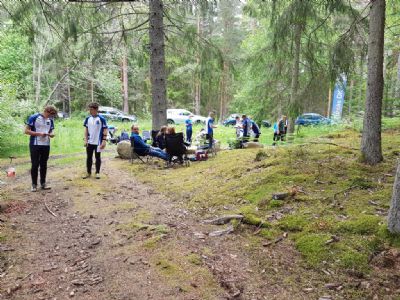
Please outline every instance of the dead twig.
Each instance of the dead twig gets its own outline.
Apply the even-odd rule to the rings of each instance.
[[[242,215],[227,215],[211,220],[207,220],[203,221],[205,224],[220,225],[226,224],[230,222],[232,220],[241,220],[245,217]]]
[[[361,186],[357,185],[353,185],[355,186],[350,186],[350,187],[345,189],[338,192],[333,195],[333,201],[336,202],[336,196],[342,193],[345,193],[356,188],[358,188]]]
[[[346,146],[337,144],[332,142],[308,142],[308,144],[323,145],[331,145],[346,149],[359,151],[361,149]]]
[[[46,196],[48,195],[46,195],[44,200],[44,204],[45,206],[47,211],[52,215],[57,218],[57,215],[52,211],[50,209],[46,203]]]

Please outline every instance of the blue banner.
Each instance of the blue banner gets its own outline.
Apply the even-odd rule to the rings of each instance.
[[[342,113],[344,102],[345,96],[345,92],[347,80],[345,74],[342,74],[338,80],[337,81],[335,85],[332,101],[331,118],[336,120],[340,120],[342,117]]]

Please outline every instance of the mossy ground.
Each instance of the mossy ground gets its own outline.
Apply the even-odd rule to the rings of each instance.
[[[256,225],[265,224],[266,228],[259,231],[258,239],[272,239],[287,231],[294,246],[302,255],[306,264],[315,268],[327,263],[330,268],[343,269],[354,269],[361,272],[367,272],[371,269],[367,259],[380,248],[399,246],[400,238],[388,235],[385,231],[385,213],[389,207],[396,163],[399,152],[393,151],[400,148],[399,130],[391,128],[383,133],[383,149],[385,161],[375,166],[366,165],[359,161],[360,152],[352,148],[359,148],[360,135],[358,130],[347,128],[318,137],[311,135],[304,137],[301,144],[288,144],[278,147],[267,147],[260,151],[255,149],[223,151],[208,161],[192,163],[189,168],[178,168],[168,169],[140,164],[120,163],[139,179],[157,188],[160,192],[170,195],[172,199],[184,199],[183,204],[189,209],[205,217],[210,214],[243,213],[250,223]],[[294,192],[295,195],[285,200],[272,200],[272,192]],[[270,217],[277,213],[281,213],[283,217],[278,220]],[[338,241],[326,243],[333,236],[338,236]]]

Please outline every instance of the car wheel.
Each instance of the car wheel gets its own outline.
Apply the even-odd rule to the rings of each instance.
[[[197,120],[195,123],[197,125],[199,125],[203,122],[201,120]]]
[[[127,119],[123,118],[122,120],[123,124],[125,122],[129,122],[129,119]]]
[[[168,119],[167,121],[167,125],[168,124],[172,125],[176,123],[171,119]]]

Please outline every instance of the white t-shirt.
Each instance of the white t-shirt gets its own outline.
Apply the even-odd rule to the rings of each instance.
[[[29,117],[27,124],[30,128],[32,131],[36,132],[45,133],[49,133],[54,130],[54,124],[53,120],[49,118],[45,118],[42,114],[38,113]],[[30,145],[46,146],[50,146],[50,139],[48,135],[44,136],[31,136],[30,139]]]
[[[106,119],[103,117],[98,115],[94,117],[92,116],[87,117],[84,122],[84,126],[88,129],[88,144],[95,145],[99,145],[102,143],[103,137],[103,132],[104,128],[108,128],[107,127]]]

